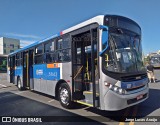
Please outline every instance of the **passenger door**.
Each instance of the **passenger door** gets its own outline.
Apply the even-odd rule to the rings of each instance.
[[[72,87],[73,99],[82,104],[93,107],[98,107],[99,105],[99,83],[98,57],[98,33],[98,29],[96,28],[92,29],[88,30],[90,31],[80,33],[73,36],[72,37]]]

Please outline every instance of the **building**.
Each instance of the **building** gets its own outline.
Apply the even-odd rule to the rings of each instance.
[[[0,40],[0,54],[4,55],[8,55],[9,53],[13,52],[18,49],[20,48],[20,40],[11,38],[1,37]]]
[[[13,52],[18,49],[20,48],[20,40],[11,38],[1,37],[0,38],[0,73],[6,73],[7,71],[7,55],[12,52]]]

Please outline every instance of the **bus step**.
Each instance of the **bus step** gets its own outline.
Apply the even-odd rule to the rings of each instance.
[[[82,91],[77,91],[73,93],[73,98],[72,96],[73,100],[83,100],[85,98]]]
[[[31,89],[29,87],[25,87],[27,89]]]
[[[83,95],[93,95],[93,92],[91,91],[83,91]],[[96,96],[99,96],[99,93],[96,93]]]
[[[93,92],[91,91],[84,91],[83,94],[85,98],[86,101],[89,102],[93,102]]]
[[[91,105],[93,102],[93,92],[91,91],[84,91],[83,94],[85,98],[86,102],[90,103]],[[98,102],[99,98],[99,93],[96,93],[96,99],[95,97],[96,106],[100,105],[99,104]]]
[[[93,106],[92,102],[90,102],[84,99],[85,100],[77,100],[76,102],[90,107],[94,107]]]

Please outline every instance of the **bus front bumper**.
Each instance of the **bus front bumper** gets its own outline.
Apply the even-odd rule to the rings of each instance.
[[[143,90],[139,92],[133,94],[125,95],[120,95],[116,93],[111,90],[108,91],[104,98],[105,108],[105,110],[111,111],[115,111],[119,110],[135,105],[144,101],[149,97],[149,89],[148,87]]]

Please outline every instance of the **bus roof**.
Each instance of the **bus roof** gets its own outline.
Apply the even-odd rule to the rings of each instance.
[[[103,23],[103,21],[104,15],[100,15],[95,17],[94,17],[88,20],[74,26],[62,31],[62,32],[55,34],[50,37],[44,39],[37,42],[36,42],[24,47],[24,48],[19,49],[9,54],[9,56],[12,55],[16,54],[18,52],[24,51],[39,44],[44,42],[53,38],[55,38],[61,35],[68,33],[77,29],[88,25],[94,23],[98,23],[100,25],[104,24]]]
[[[104,19],[105,16],[109,16],[109,15],[99,15],[100,16],[96,16],[90,19],[76,25],[60,32],[51,36],[51,37],[46,38],[36,42],[24,47],[25,48],[19,49],[9,54],[9,56],[12,55],[16,54],[17,52],[21,52],[33,47],[44,42],[53,38],[55,38],[62,35],[78,29],[88,25],[91,24],[96,23],[100,25],[103,25]],[[111,16],[115,16],[122,17],[124,16],[113,15],[110,15]],[[127,19],[129,19],[128,17]]]

